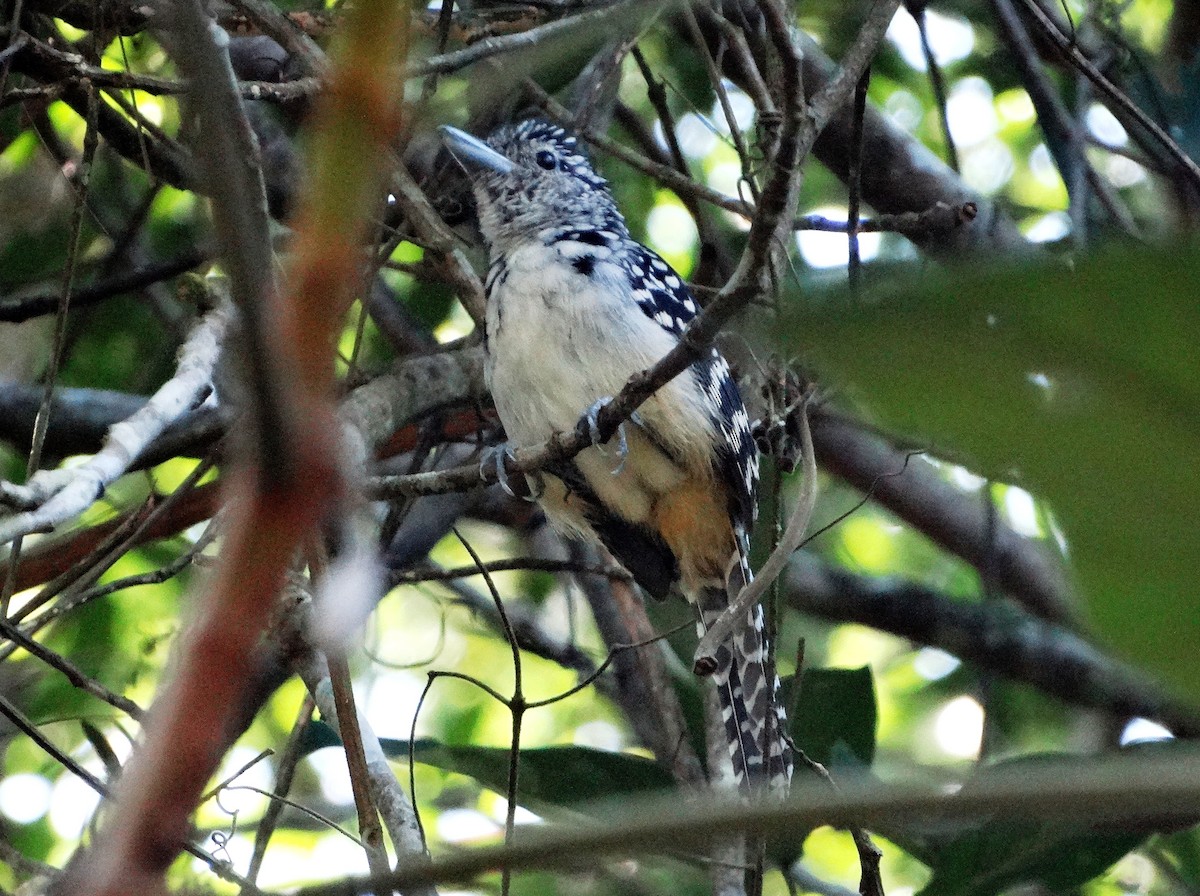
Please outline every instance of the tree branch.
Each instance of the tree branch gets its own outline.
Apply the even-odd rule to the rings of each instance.
[[[903,823],[930,817],[944,823],[977,824],[980,817],[1046,821],[1086,818],[1093,824],[1190,824],[1200,797],[1200,758],[1173,750],[1170,757],[1145,753],[1113,757],[1082,757],[1036,766],[1027,763],[991,769],[958,787],[843,779],[836,794],[817,780],[796,782],[788,800],[748,803],[733,798],[680,801],[677,795],[610,812],[601,824],[536,826],[511,844],[460,850],[425,866],[403,867],[382,879],[352,878],[299,890],[295,896],[356,896],[378,886],[399,886],[415,882],[461,881],[498,868],[577,868],[581,857],[591,861],[611,855],[638,855],[708,845],[715,831],[743,831],[760,834],[811,829],[825,824],[835,827]]]
[[[796,554],[785,576],[783,594],[790,607],[835,622],[855,622],[940,649],[1014,681],[1023,682],[1068,703],[1100,709],[1124,716],[1142,716],[1159,720],[1180,737],[1200,737],[1200,716],[1171,699],[1149,679],[1102,653],[1079,636],[1061,626],[1036,619],[1005,599],[971,604],[948,597],[916,583],[895,578],[859,576],[831,566],[802,551]]]
[[[950,484],[932,466],[911,458],[912,453],[898,448],[862,425],[833,412],[819,409],[811,417],[813,441],[818,460],[825,469],[854,486],[953,553],[980,569],[990,569],[999,588],[1045,619],[1070,625],[1075,615],[1063,559],[1041,543],[1022,537],[1005,524],[990,525],[981,502]]]

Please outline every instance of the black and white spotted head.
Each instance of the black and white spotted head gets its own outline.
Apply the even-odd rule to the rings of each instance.
[[[449,126],[441,128],[445,145],[471,176],[481,230],[494,255],[501,255],[529,241],[552,239],[555,232],[567,227],[628,233],[605,180],[597,174],[578,145],[577,137],[558,126],[536,118],[500,127],[484,141]]]

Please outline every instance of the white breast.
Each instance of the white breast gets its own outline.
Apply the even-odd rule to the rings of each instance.
[[[674,346],[676,338],[649,319],[627,295],[622,299],[623,273],[613,264],[598,260],[590,277],[578,273],[554,247],[536,244],[518,250],[507,257],[507,277],[493,287],[488,309],[488,382],[509,440],[519,446],[537,445],[556,431],[570,430],[597,399],[616,395],[632,374],[650,367]],[[605,504],[633,521],[642,518],[644,505],[674,487],[683,470],[710,470],[715,431],[692,373],[687,370],[644,404],[639,413],[653,439],[637,437],[628,423],[632,451],[620,476],[611,475],[618,460],[591,448],[577,462]],[[654,441],[666,447],[667,455],[655,449]]]

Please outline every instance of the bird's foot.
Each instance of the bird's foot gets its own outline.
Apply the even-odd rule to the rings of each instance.
[[[592,442],[602,452],[606,453],[599,425],[599,414],[602,408],[612,401],[612,396],[599,398],[587,411],[586,417]],[[612,475],[617,475],[622,472],[628,459],[629,449],[624,423],[620,423],[617,428],[616,434],[617,442],[616,453],[620,463],[612,471]],[[635,410],[630,416],[630,421],[637,425],[641,425],[641,419]]]
[[[516,459],[514,450],[506,443],[497,446],[484,448],[480,457],[480,473],[485,476],[488,466],[493,468],[496,480],[506,494],[511,497],[535,503],[541,496],[543,489],[541,477],[525,475],[526,490],[524,494],[520,494],[512,487],[506,466],[507,462]]]

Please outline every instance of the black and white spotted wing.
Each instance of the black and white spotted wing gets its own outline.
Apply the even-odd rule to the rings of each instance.
[[[718,468],[729,489],[731,519],[742,532],[752,527],[756,511],[755,497],[758,477],[758,456],[747,411],[727,361],[714,347],[708,357],[692,365],[709,400],[712,415],[723,438],[717,445]],[[698,307],[687,285],[672,268],[653,251],[636,243],[630,243],[619,259],[629,275],[633,297],[644,314],[664,329],[679,337],[698,313]]]

